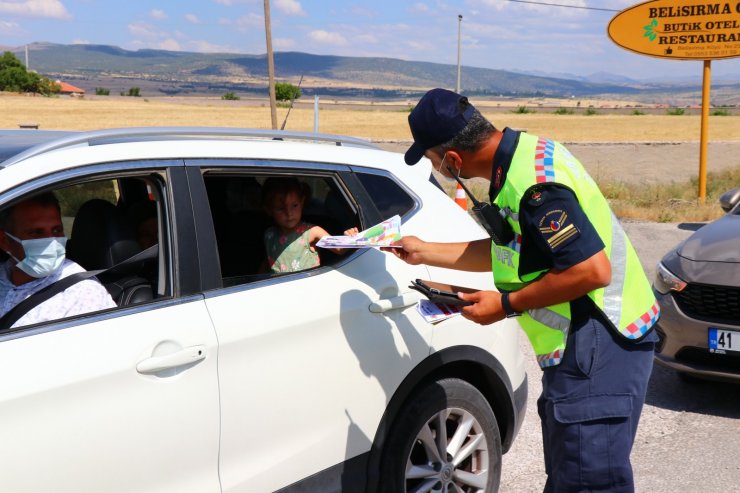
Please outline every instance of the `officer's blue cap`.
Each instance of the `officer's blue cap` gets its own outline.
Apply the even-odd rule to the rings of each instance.
[[[423,157],[426,150],[447,142],[457,135],[467,124],[473,115],[474,107],[469,103],[467,98],[449,90],[438,88],[429,91],[423,96],[408,117],[409,124],[414,142],[405,154],[405,162],[409,165],[415,164]]]

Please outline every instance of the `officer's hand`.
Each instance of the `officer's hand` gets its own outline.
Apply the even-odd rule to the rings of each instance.
[[[475,304],[462,307],[462,314],[465,318],[482,325],[487,325],[501,320],[505,318],[505,313],[502,306],[500,293],[493,291],[480,291],[472,293],[457,293],[462,300],[473,302]]]
[[[414,236],[406,236],[394,242],[393,243],[394,248],[381,248],[382,251],[393,253],[397,257],[411,265],[418,265],[423,263],[421,253],[426,248],[427,243]]]

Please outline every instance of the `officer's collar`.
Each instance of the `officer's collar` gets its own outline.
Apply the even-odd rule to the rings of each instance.
[[[507,127],[503,130],[503,134],[493,158],[491,179],[489,189],[489,196],[492,203],[497,196],[504,184],[519,140],[520,132]]]

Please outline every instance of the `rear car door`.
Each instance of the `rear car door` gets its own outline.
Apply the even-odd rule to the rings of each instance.
[[[145,182],[158,210],[159,248],[151,280],[153,295],[149,301],[10,330],[0,336],[0,474],[4,490],[18,492],[131,492],[175,491],[182,492],[220,492],[218,473],[219,406],[217,372],[217,339],[202,296],[198,294],[199,276],[191,205],[181,162],[158,162],[115,163],[60,173],[0,194],[0,208],[48,187],[65,199],[79,187],[98,199],[121,203],[120,188],[113,197],[96,197],[94,185],[124,179]],[[92,238],[72,237],[69,242],[79,247]],[[63,199],[62,214],[69,207]]]
[[[418,297],[402,298],[411,279],[425,276],[425,268],[408,265],[378,250],[350,251],[339,257],[322,251],[321,267],[276,276],[262,272],[252,256],[264,255],[260,244],[270,218],[263,215],[259,197],[261,184],[270,176],[293,176],[312,191],[304,210],[304,218],[336,235],[353,225],[363,230],[381,220],[380,212],[363,196],[359,182],[346,167],[318,164],[296,167],[296,163],[223,162],[190,163],[201,168],[216,231],[219,264],[212,267],[221,272],[223,287],[206,293],[206,305],[217,330],[220,345],[219,366],[222,414],[220,475],[224,492],[273,491],[292,487],[302,491],[353,491],[361,485],[364,464],[386,404],[405,375],[429,353],[431,325],[419,324],[414,306]],[[409,197],[409,207],[401,213],[411,214],[415,205]]]

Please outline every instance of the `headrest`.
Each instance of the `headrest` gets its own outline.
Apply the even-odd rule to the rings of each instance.
[[[133,229],[122,212],[113,204],[101,199],[93,199],[86,202],[80,207],[73,224],[71,237],[68,246],[67,256],[87,270],[107,269],[132,256],[140,251]]]

